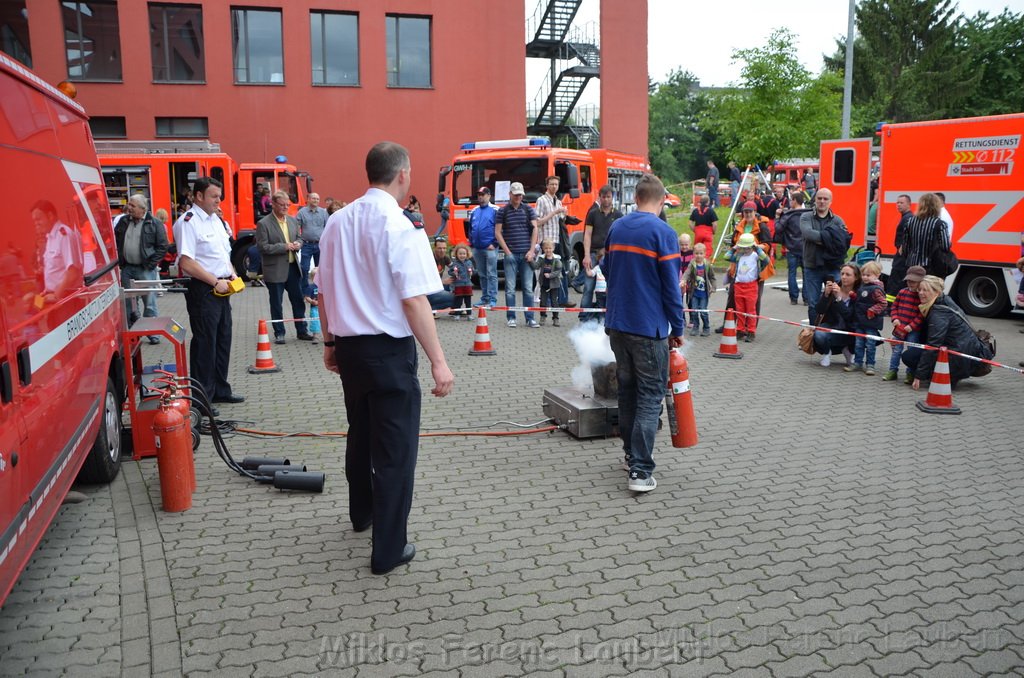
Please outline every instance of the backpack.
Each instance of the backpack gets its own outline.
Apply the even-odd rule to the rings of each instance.
[[[979,329],[974,331],[982,346],[981,357],[987,360],[992,360],[996,354],[996,340],[987,330]],[[989,374],[992,370],[992,366],[987,363],[978,362],[973,371],[971,376],[980,377]]]
[[[823,259],[826,267],[838,267],[847,261],[847,257],[853,234],[847,230],[828,223],[821,230]]]

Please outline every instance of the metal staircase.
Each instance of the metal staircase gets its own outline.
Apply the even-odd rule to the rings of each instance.
[[[591,79],[600,78],[600,50],[598,45],[596,27],[592,24],[583,29],[573,29],[572,23],[583,0],[541,0],[533,16],[527,23],[528,42],[526,46],[526,57],[550,60],[549,74],[536,96],[528,114],[528,133],[535,135],[543,135],[562,139],[570,145],[582,148],[592,148],[600,145],[600,133],[595,125],[596,115],[582,121],[575,113],[578,102]]]

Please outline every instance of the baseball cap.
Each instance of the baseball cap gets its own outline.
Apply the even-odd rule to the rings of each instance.
[[[919,282],[927,275],[926,269],[924,267],[915,265],[908,268],[904,280]]]
[[[442,235],[437,235],[439,236],[434,237],[433,241],[436,243],[441,242],[447,242],[446,237]]]
[[[481,186],[478,190],[478,194],[490,194],[490,189],[486,186]]]
[[[750,210],[755,212],[756,208],[756,202],[747,200],[743,205],[741,210],[745,211]]]
[[[510,195],[525,195],[524,185],[520,182],[513,182],[510,186]]]

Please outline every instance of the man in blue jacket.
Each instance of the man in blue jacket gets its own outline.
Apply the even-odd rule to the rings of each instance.
[[[646,492],[655,489],[653,447],[668,377],[669,349],[682,346],[685,322],[679,282],[681,261],[676,232],[658,217],[665,193],[663,183],[655,175],[645,174],[637,184],[635,193],[638,210],[615,221],[607,235],[605,262],[602,269],[608,285],[607,298],[606,329],[617,363],[619,426],[629,473],[628,489],[635,492]]]
[[[491,194],[488,186],[482,186],[478,191],[479,207],[470,213],[470,244],[473,249],[476,269],[479,276],[482,295],[481,300],[474,305],[490,308],[496,305],[498,287],[497,266],[498,243],[495,237],[495,221],[496,211],[490,202]]]

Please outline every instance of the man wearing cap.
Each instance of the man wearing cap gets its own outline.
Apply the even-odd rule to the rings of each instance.
[[[515,307],[515,290],[517,278],[521,285],[524,305],[530,308],[534,303],[533,289],[534,283],[533,269],[529,264],[535,256],[534,249],[537,243],[537,217],[532,207],[524,202],[525,191],[522,182],[513,182],[510,186],[510,202],[498,210],[495,219],[495,238],[504,252],[505,290],[505,298],[506,306]],[[531,310],[524,313],[527,326],[533,328],[540,328]],[[515,312],[507,311],[507,327],[516,328]]]
[[[653,450],[668,373],[669,349],[681,346],[685,325],[679,281],[681,260],[676,232],[656,216],[663,209],[664,185],[655,175],[645,174],[638,181],[635,190],[637,210],[612,223],[606,241],[606,255],[602,266],[608,285],[606,329],[616,361],[618,388],[619,427],[629,474],[627,488],[634,492],[646,492],[655,489]]]
[[[806,296],[809,305],[808,312],[809,321],[814,324],[816,307],[822,293],[826,277],[831,276],[833,280],[838,280],[841,262],[826,261],[822,244],[822,230],[827,229],[836,229],[847,230],[844,221],[831,211],[832,195],[831,189],[823,188],[816,192],[814,199],[814,209],[801,217],[800,224],[804,247],[803,259]]]
[[[488,186],[482,186],[478,191],[478,208],[472,211],[469,218],[469,237],[480,282],[481,300],[474,305],[490,308],[496,305],[498,284],[497,273],[497,261],[498,243],[495,237],[495,227],[496,211],[490,202],[491,194]]]

